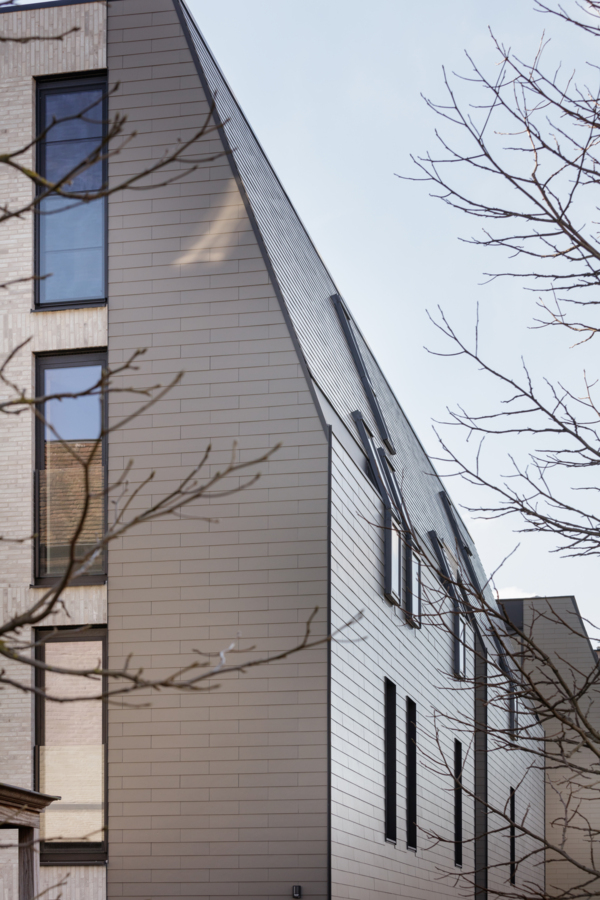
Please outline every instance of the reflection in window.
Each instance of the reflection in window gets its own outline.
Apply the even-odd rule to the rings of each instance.
[[[400,524],[388,507],[385,517],[385,594],[392,603],[400,605],[402,601],[402,549],[403,543]]]
[[[467,637],[466,622],[459,605],[457,602],[454,612],[454,639],[455,675],[459,678],[466,678],[466,665]]]
[[[410,623],[415,627],[421,627],[422,601],[422,583],[421,562],[419,557],[413,549],[412,540],[410,534],[405,543],[406,553],[406,566],[405,564],[407,584],[405,606],[407,616]]]
[[[101,198],[87,202],[68,201],[55,194],[40,201],[38,240],[39,303],[43,305],[67,302],[104,300],[106,296],[105,275],[105,230],[106,200]],[[49,83],[41,83],[39,109],[40,115],[39,132],[42,136],[38,148],[40,174],[53,183],[57,183],[71,173],[76,173],[77,167],[100,147],[105,132],[104,85],[73,81],[71,86],[56,87]],[[67,191],[92,192],[100,190],[105,180],[106,163],[98,162],[70,178],[64,186]]]
[[[101,361],[77,365],[72,364],[77,357],[66,358],[70,365],[60,365],[61,357],[41,359],[40,391],[44,396],[90,392],[81,397],[48,400],[44,406],[44,425],[40,427],[38,486],[38,573],[40,577],[61,576],[70,558],[72,542],[75,538],[74,559],[82,560],[91,552],[102,536],[104,523],[104,463],[101,437],[102,399],[99,384],[102,373]],[[98,575],[104,572],[104,554],[99,552],[85,572],[89,575]]]
[[[104,705],[101,699],[85,699],[100,694],[102,687],[101,679],[88,680],[77,676],[47,672],[38,681],[48,697],[71,698],[85,698],[80,701],[69,703],[38,699],[37,729],[38,788],[41,792],[62,797],[41,814],[40,837],[43,842],[41,851],[55,849],[65,851],[69,848],[101,853],[105,842],[105,790]],[[79,670],[95,669],[103,664],[103,634],[96,630],[76,639],[51,638],[38,654],[49,666]]]

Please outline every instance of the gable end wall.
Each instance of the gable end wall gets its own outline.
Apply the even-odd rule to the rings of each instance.
[[[211,471],[229,461],[234,441],[242,459],[255,458],[280,442],[282,448],[261,468],[261,479],[252,488],[198,510],[218,521],[178,520],[158,523],[111,549],[109,577],[109,642],[113,665],[130,652],[150,671],[166,671],[189,660],[194,649],[219,651],[237,638],[265,654],[296,643],[314,606],[320,606],[314,633],[325,634],[327,601],[327,515],[328,445],[307,382],[228,161],[223,155],[173,185],[113,197],[109,211],[110,257],[109,352],[113,365],[141,346],[149,349],[131,383],[166,381],[184,370],[183,382],[148,414],[110,438],[110,478],[117,478],[130,456],[138,461],[134,481],[155,468],[154,497],[175,484],[211,442]],[[323,647],[238,677],[226,678],[214,693],[200,695],[160,694],[149,709],[110,710],[110,834],[109,897],[277,897],[290,895],[292,884],[303,884],[306,896],[325,899],[327,886],[327,650]],[[111,178],[134,171],[198,129],[210,110],[171,0],[120,0],[109,7],[108,52],[110,80],[122,84],[112,99],[112,111],[125,110],[137,136],[111,166]],[[222,153],[218,133],[203,142],[202,151]],[[111,406],[112,421],[132,407],[125,399]]]

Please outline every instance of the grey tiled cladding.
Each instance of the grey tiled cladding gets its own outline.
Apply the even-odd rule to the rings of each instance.
[[[206,86],[213,99],[259,231],[270,260],[275,277],[310,373],[355,438],[359,440],[351,413],[359,409],[378,439],[378,430],[330,297],[338,290],[191,15],[181,0],[174,0],[181,8]],[[403,483],[404,498],[414,526],[424,540],[432,528],[452,545],[454,538],[439,497],[442,484],[367,343],[354,324],[360,348],[397,450],[394,462]],[[487,581],[484,571],[475,552],[475,568],[482,585]],[[474,551],[474,546],[467,532],[463,529],[466,541]]]

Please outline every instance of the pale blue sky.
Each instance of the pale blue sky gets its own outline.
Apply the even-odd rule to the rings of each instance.
[[[423,347],[444,348],[425,312],[441,303],[454,322],[467,332],[472,328],[477,300],[481,303],[482,339],[497,362],[515,365],[523,352],[534,371],[542,372],[551,358],[551,374],[576,381],[582,360],[557,336],[526,330],[533,313],[532,299],[513,282],[481,286],[483,272],[495,264],[484,252],[460,243],[457,236],[471,236],[478,225],[429,198],[426,186],[401,182],[393,173],[411,173],[409,154],[433,149],[435,120],[422,101],[420,93],[442,97],[441,66],[466,72],[465,47],[482,62],[492,63],[488,24],[502,39],[525,54],[535,49],[544,28],[555,36],[549,52],[579,62],[586,47],[549,18],[533,12],[529,0],[507,0],[502,4],[472,0],[432,0],[426,5],[391,0],[261,0],[230,0],[225,4],[188,0],[198,23],[248,117],[426,448],[434,457],[438,452],[431,419],[443,419],[446,406],[481,402],[491,388],[462,363],[430,356]],[[477,522],[464,515],[489,572],[520,540],[521,548],[499,573],[496,586],[507,591],[552,595],[574,593],[584,613],[592,618],[597,608],[598,562],[562,559],[548,553],[552,543],[540,537],[514,534],[515,521]],[[474,493],[456,478],[448,484],[456,503],[469,502]],[[507,471],[498,455],[492,461]]]

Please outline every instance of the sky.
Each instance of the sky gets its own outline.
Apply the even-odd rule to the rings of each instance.
[[[544,28],[551,39],[549,58],[580,64],[590,46],[552,19],[535,12],[529,0],[506,0],[501,4],[480,0],[429,0],[427,6],[395,0],[252,0],[228,0],[227,5],[188,0],[189,6],[263,146],[426,449],[434,457],[441,455],[432,423],[447,418],[447,407],[482,404],[494,394],[494,387],[460,360],[431,355],[427,350],[450,350],[427,316],[440,306],[464,336],[472,336],[479,302],[481,342],[493,361],[516,372],[522,354],[536,379],[546,374],[580,386],[582,366],[594,364],[591,351],[571,350],[562,336],[531,330],[535,299],[514,282],[486,283],[482,273],[498,262],[459,240],[477,233],[477,224],[428,196],[428,186],[402,180],[396,176],[415,174],[409,157],[435,148],[436,117],[427,109],[421,95],[443,99],[442,69],[468,73],[465,49],[483,65],[494,66],[489,30],[526,57],[536,50]],[[600,565],[596,560],[562,558],[552,552],[555,542],[539,535],[517,534],[518,519],[482,521],[462,511],[488,573],[494,572],[515,546],[517,550],[500,568],[494,580],[502,596],[574,594],[585,617],[600,620],[597,587]],[[456,505],[478,505],[486,500],[458,478],[446,481]],[[498,472],[509,471],[504,454],[491,452],[490,466]]]

